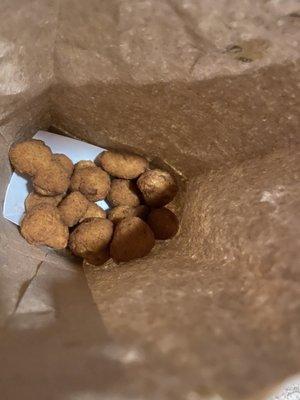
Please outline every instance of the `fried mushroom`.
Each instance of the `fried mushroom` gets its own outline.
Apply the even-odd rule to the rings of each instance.
[[[63,224],[58,209],[52,205],[48,204],[40,204],[31,209],[22,220],[20,229],[22,236],[26,239],[28,243],[38,245],[45,245],[57,249],[62,249],[66,247],[68,242],[69,234],[67,226]]]

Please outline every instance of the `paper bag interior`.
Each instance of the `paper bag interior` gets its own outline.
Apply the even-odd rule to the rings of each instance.
[[[133,150],[168,168],[182,184],[179,202],[181,229],[176,239],[157,245],[148,257],[117,266],[111,260],[105,267],[85,268],[74,258],[28,245],[13,224],[1,218],[0,223],[0,389],[2,399],[187,399],[263,399],[276,384],[300,371],[300,233],[299,96],[296,82],[299,71],[297,40],[300,19],[296,1],[179,1],[66,0],[56,1],[13,0],[1,2],[0,50],[1,58],[0,94],[1,202],[12,172],[7,155],[10,144],[22,137],[31,137],[38,129],[49,129],[107,148]]]

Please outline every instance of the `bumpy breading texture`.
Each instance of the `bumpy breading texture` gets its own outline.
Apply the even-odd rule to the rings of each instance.
[[[90,167],[96,167],[96,165],[93,161],[89,160],[82,160],[78,162],[77,162],[74,167],[77,170],[81,168]]]
[[[21,223],[21,235],[31,244],[46,245],[55,249],[62,249],[66,247],[68,242],[69,234],[68,228],[63,223],[57,208],[48,204],[41,204],[36,206],[26,214]]]
[[[95,203],[91,202],[90,201],[87,209],[85,213],[81,218],[79,222],[81,222],[86,219],[91,218],[106,218],[106,213],[100,206]]]
[[[69,245],[72,252],[76,255],[80,256],[84,258],[87,254],[96,253],[106,248],[110,241],[113,233],[113,226],[112,222],[107,219],[99,218],[92,218],[84,221],[79,225],[75,229],[70,236]]]
[[[51,204],[49,205],[57,206],[63,198],[63,195],[49,196],[43,196],[37,193],[33,192],[31,192],[27,197],[25,201],[25,208],[27,212],[33,208],[34,207],[41,204]]]
[[[62,220],[68,227],[72,227],[77,224],[86,212],[89,205],[88,199],[78,191],[74,191],[65,197],[59,205],[58,207]]]
[[[162,208],[158,209],[155,209],[151,211],[147,219],[147,222],[154,234],[156,239],[160,240],[164,240],[169,239],[176,235],[179,227],[179,222],[177,216],[170,210],[166,208]]]
[[[139,177],[137,183],[138,187],[142,194],[147,205],[154,207],[161,207],[167,204],[172,201],[176,194],[178,189],[176,184],[172,176],[168,172],[157,169],[147,171]]]
[[[52,196],[65,193],[68,189],[70,184],[70,178],[64,167],[60,163],[56,161],[51,161],[48,165],[38,170],[33,180],[33,186],[35,191],[40,194],[46,196]]]
[[[41,140],[30,139],[15,143],[10,147],[9,156],[11,163],[17,172],[27,174],[33,176],[42,168],[46,167],[51,161],[52,157],[52,153],[50,148]]]
[[[99,165],[112,176],[125,179],[134,179],[141,175],[149,166],[148,161],[144,158],[138,155],[118,152],[109,151],[105,151],[98,155],[95,161],[97,165]]]
[[[64,154],[53,154],[52,160],[59,162],[64,168],[70,177],[72,175],[74,168],[73,162]]]
[[[123,219],[129,217],[133,217],[135,216],[144,219],[146,218],[149,212],[149,208],[147,206],[143,205],[139,205],[135,207],[129,206],[118,206],[111,209],[108,213],[108,219],[110,220],[115,224],[119,222]]]
[[[84,258],[84,264],[86,263],[91,265],[98,266],[102,265],[107,261],[109,260],[110,256],[109,247],[103,249],[96,253],[87,253]]]
[[[110,178],[108,174],[99,167],[90,167],[88,166],[83,168],[75,168],[74,172],[71,178],[71,182],[70,189],[73,191],[79,191],[86,196],[89,200],[93,202],[104,199],[107,195],[109,191],[110,187]]]
[[[146,223],[137,217],[130,217],[122,220],[117,224],[110,247],[110,254],[115,262],[127,261],[146,256],[152,249],[155,243],[154,234]]]
[[[140,204],[140,194],[135,182],[129,180],[121,179],[114,179],[111,183],[110,191],[107,196],[107,200],[111,206],[115,207],[118,206],[123,205],[136,206]]]

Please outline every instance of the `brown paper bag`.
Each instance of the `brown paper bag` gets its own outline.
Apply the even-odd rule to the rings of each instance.
[[[262,399],[271,388],[300,370],[300,279],[299,259],[300,239],[299,130],[299,93],[295,84],[299,71],[297,42],[299,13],[295,1],[263,2],[259,1],[161,0],[41,0],[3,0],[0,6],[0,102],[1,194],[2,202],[11,173],[7,155],[10,144],[20,137],[30,137],[39,129],[58,131],[107,148],[132,149],[169,168],[183,183],[177,206],[181,209],[181,232],[173,241],[157,245],[149,257],[117,266],[110,262],[103,268],[86,268],[64,255],[29,246],[21,237],[16,226],[1,218],[0,275],[0,387],[1,399],[81,399]]]

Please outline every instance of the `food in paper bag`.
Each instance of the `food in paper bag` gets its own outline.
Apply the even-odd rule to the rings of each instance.
[[[31,244],[35,244],[46,245],[55,249],[64,249],[67,245],[69,236],[69,232],[67,226],[63,222],[57,207],[49,204],[39,204],[27,212],[21,224],[21,233],[26,240]]]
[[[150,171],[148,161],[143,157],[133,154],[108,151],[100,154],[95,160],[81,160],[74,165],[66,155],[58,153],[52,154],[51,149],[40,140],[31,139],[11,145],[9,155],[11,162],[16,171],[27,174],[32,180],[34,191],[28,195],[25,201],[26,214],[21,223],[21,234],[31,244],[44,245],[57,249],[62,249],[68,246],[73,254],[84,259],[85,264],[100,265],[112,257],[115,262],[123,262],[146,256],[154,246],[155,239],[165,240],[174,236],[178,231],[179,223],[175,214],[163,206],[172,201],[177,192],[177,186],[173,178],[168,172],[156,169]],[[94,202],[105,198],[112,207],[107,216],[105,211]]]
[[[79,222],[81,222],[86,219],[91,218],[106,218],[106,213],[100,206],[95,203],[91,202],[89,202],[88,207],[86,211],[82,217],[80,218]]]
[[[127,261],[146,256],[152,249],[155,243],[154,235],[151,229],[144,221],[137,217],[130,217],[122,220],[116,226],[112,242],[110,248],[110,252],[113,259],[118,262]]]
[[[114,179],[111,184],[110,190],[107,196],[107,200],[112,207],[120,206],[124,205],[133,206],[138,206],[140,203],[140,194],[136,185],[134,181],[123,179]]]
[[[71,178],[70,190],[75,191],[79,191],[88,198],[88,200],[95,202],[104,199],[107,195],[109,191],[110,187],[110,179],[108,174],[100,168],[96,166],[86,166],[83,168],[76,168]]]
[[[175,196],[177,192],[177,186],[172,176],[168,172],[157,169],[153,170],[149,170],[142,174],[138,179],[137,184],[144,198],[146,204],[152,207],[161,207],[171,202]]]
[[[133,154],[124,153],[109,151],[107,151],[100,154],[96,159],[96,164],[100,165],[104,170],[108,172],[111,176],[119,178],[128,179],[134,179],[141,175],[149,166],[148,161],[144,158],[140,156]]]
[[[146,218],[149,212],[149,208],[147,206],[143,205],[139,205],[134,207],[132,206],[122,205],[124,206],[118,206],[111,209],[108,213],[108,219],[109,219],[115,224],[119,222],[123,219],[127,217],[135,217],[133,216],[139,217],[142,219]]]
[[[170,210],[164,207],[163,208],[155,209],[151,211],[147,219],[147,222],[154,234],[156,239],[160,240],[164,240],[169,239],[176,235],[179,227],[179,222],[177,216]]]

